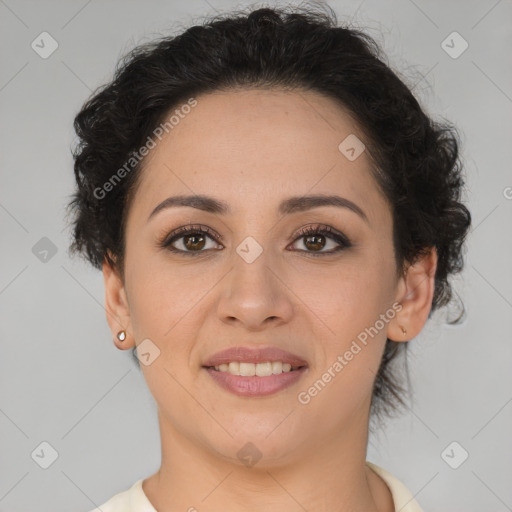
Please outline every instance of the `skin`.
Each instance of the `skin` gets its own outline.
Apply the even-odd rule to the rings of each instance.
[[[337,148],[350,133],[364,141],[364,134],[343,108],[321,94],[303,91],[247,89],[211,93],[197,97],[198,105],[151,150],[127,218],[125,280],[105,262],[103,267],[107,316],[114,340],[119,349],[131,349],[148,337],[161,351],[150,366],[141,365],[145,379],[157,405],[162,447],[162,462],[159,471],[143,481],[143,490],[158,511],[253,511],[264,505],[267,512],[289,511],[384,512],[394,511],[391,495],[384,481],[365,465],[371,393],[387,337],[404,342],[403,325],[409,341],[422,330],[431,308],[437,255],[434,249],[409,267],[404,275],[396,275],[392,236],[391,209],[370,173],[370,161],[366,152],[351,162]],[[200,365],[217,351],[236,345],[281,347],[308,360],[308,372],[296,384],[267,397],[239,397],[220,388]],[[396,302],[403,308],[306,406],[298,402],[297,394],[313,384],[364,329],[373,325]],[[368,217],[368,223],[350,209],[324,206],[279,217],[276,205],[286,197],[313,194],[340,195],[358,204]],[[233,213],[220,216],[186,206],[162,210],[148,221],[149,213],[165,198],[180,194],[205,194],[227,202]],[[206,235],[203,247],[183,238],[174,242],[176,248],[203,253],[178,255],[158,246],[158,241],[175,229],[192,223],[210,228],[222,238],[220,244]],[[325,224],[346,235],[354,246],[326,255],[339,244],[328,236],[322,249],[295,235],[301,227]],[[264,252],[249,265],[235,250],[248,235],[257,240]],[[262,453],[260,461],[248,468],[236,454],[249,441]],[[121,328],[127,331],[127,339],[120,343],[115,336]],[[313,257],[316,248],[325,255]]]

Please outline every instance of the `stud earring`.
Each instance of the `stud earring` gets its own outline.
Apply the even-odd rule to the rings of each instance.
[[[122,330],[117,333],[117,339],[122,342],[123,341],[126,339],[126,331]]]
[[[406,329],[405,330],[403,326],[399,326],[401,329],[404,336],[407,332]]]

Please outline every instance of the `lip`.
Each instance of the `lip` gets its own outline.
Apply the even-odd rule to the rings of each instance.
[[[307,361],[295,354],[275,347],[256,347],[256,348],[237,346],[218,352],[205,361],[203,367],[215,382],[224,389],[236,395],[249,397],[264,396],[278,392],[294,384],[308,371]],[[279,361],[283,363],[288,363],[293,367],[300,367],[295,370],[263,377],[257,376],[246,377],[233,375],[228,372],[217,371],[214,367],[222,364],[226,364],[232,361],[254,363],[272,362]]]
[[[216,353],[203,363],[203,367],[211,367],[218,366],[222,364],[226,364],[232,361],[254,363],[261,363],[269,361],[279,361],[283,363],[288,363],[294,367],[307,366],[307,362],[296,354],[274,347],[259,347],[255,348],[236,346]]]
[[[302,378],[302,376],[309,370],[305,366],[293,371],[262,377],[256,376],[246,377],[233,375],[227,372],[218,371],[210,367],[204,369],[217,384],[224,389],[238,396],[251,397],[259,397],[272,394],[282,390],[292,385]]]

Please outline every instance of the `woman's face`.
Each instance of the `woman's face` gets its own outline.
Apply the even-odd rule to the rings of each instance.
[[[299,454],[316,453],[346,433],[364,431],[374,382],[387,336],[397,340],[396,302],[403,298],[403,281],[396,275],[392,236],[391,209],[370,174],[368,155],[360,144],[365,136],[341,108],[328,98],[312,92],[288,92],[277,90],[247,90],[198,95],[196,107],[180,110],[179,122],[151,149],[127,219],[124,293],[127,308],[123,326],[138,345],[145,340],[142,369],[166,432],[183,437],[225,459],[241,461],[246,452],[271,464],[273,460],[293,460]],[[235,347],[280,349],[294,354],[307,364],[292,380],[289,374],[247,377],[207,369],[203,366],[216,352]],[[224,205],[226,212],[204,210],[184,205],[161,208],[151,215],[162,202],[175,196],[204,196]],[[340,197],[338,205],[315,205],[308,196]],[[192,234],[182,235],[164,247],[174,231],[192,225]],[[333,232],[301,235],[304,227],[316,232],[326,228]],[[238,392],[218,384],[221,379],[238,388]],[[250,373],[252,365],[242,365]]]

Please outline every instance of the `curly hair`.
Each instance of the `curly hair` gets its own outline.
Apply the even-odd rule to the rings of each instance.
[[[397,273],[434,246],[438,255],[434,294],[430,313],[451,301],[453,292],[447,277],[462,270],[464,243],[471,221],[470,213],[460,201],[464,183],[459,155],[459,138],[456,128],[448,121],[436,122],[426,115],[410,90],[390,68],[376,41],[364,32],[348,26],[339,26],[336,14],[328,7],[316,7],[259,8],[248,12],[238,11],[213,17],[174,36],[162,37],[136,47],[119,60],[112,80],[95,91],[75,117],[74,126],[79,141],[73,152],[77,188],[68,207],[74,215],[71,253],[79,253],[100,270],[104,260],[116,268],[124,280],[125,221],[145,161],[136,162],[123,180],[110,189],[107,200],[98,191],[132,156],[173,109],[188,98],[214,91],[256,87],[277,87],[295,90],[318,92],[338,102],[362,128],[374,178],[390,204],[393,221],[393,238]],[[380,367],[375,379],[371,403],[371,416],[391,415],[404,405],[402,380],[391,364],[402,351],[407,365],[406,350],[408,344],[387,339]],[[462,314],[450,324],[459,322]]]

